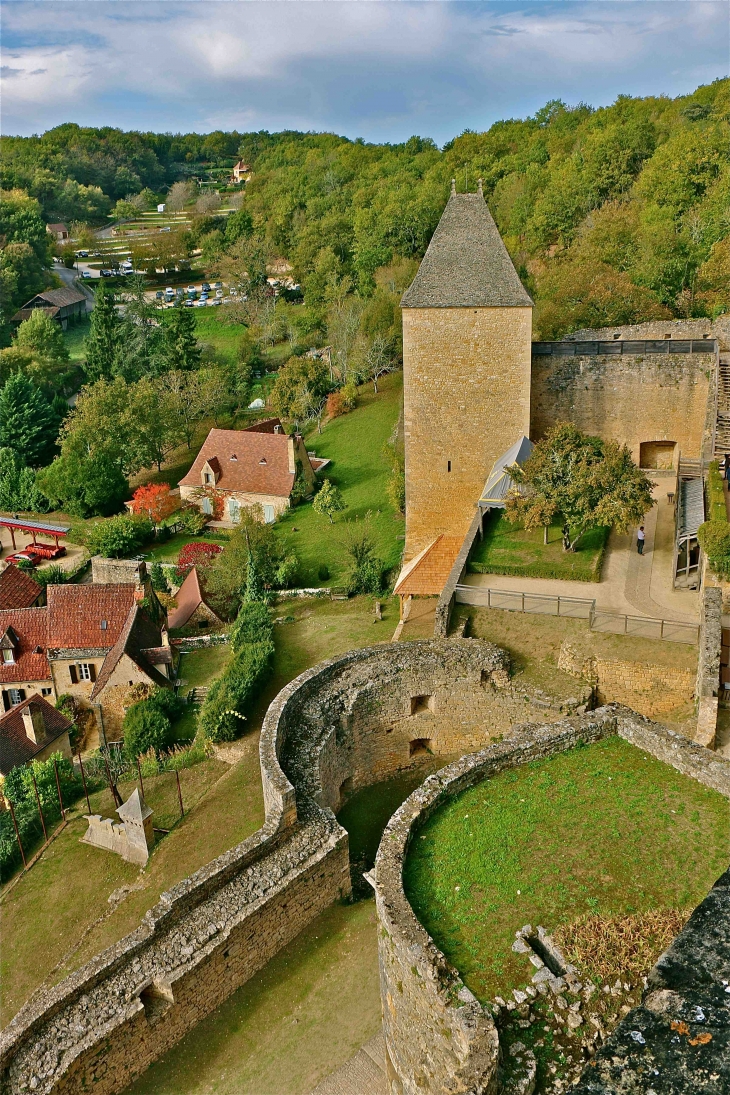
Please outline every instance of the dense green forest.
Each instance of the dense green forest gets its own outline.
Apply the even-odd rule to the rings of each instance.
[[[431,139],[415,136],[401,144],[372,144],[325,133],[146,134],[63,125],[40,136],[2,138],[0,213],[0,287],[3,293],[4,334],[0,354],[0,508],[38,508],[40,487],[48,502],[84,514],[112,511],[126,495],[128,479],[191,438],[196,423],[244,412],[256,377],[277,372],[271,396],[276,412],[293,423],[318,422],[353,405],[355,386],[397,367],[401,356],[399,302],[438,221],[451,186],[472,191],[481,177],[485,195],[523,281],[536,301],[534,336],[553,339],[578,328],[671,317],[716,316],[730,310],[730,80],[725,78],[678,99],[621,97],[607,109],[551,102],[530,118],[497,122],[484,134],[466,131],[439,150]],[[124,282],[122,315],[109,289],[100,285],[82,360],[71,361],[59,331],[44,315],[22,324],[11,342],[8,318],[30,295],[51,282],[54,244],[44,225],[62,218],[78,240],[94,242],[93,230],[117,218],[132,220],[160,200],[186,214],[160,235],[169,255],[162,263],[130,240],[136,270],[199,270],[246,290],[208,319],[178,307],[160,312],[140,276]],[[298,288],[274,295],[266,277],[289,269]],[[240,156],[252,169],[246,185],[232,185],[230,168]],[[82,387],[77,405],[69,415],[67,398]],[[226,328],[228,338],[208,341],[210,332]],[[21,485],[17,468],[30,464]]]
[[[254,169],[243,201],[265,260],[286,257],[304,288],[306,302],[316,305],[334,281],[365,299],[374,293],[378,270],[404,259],[420,259],[440,214],[453,176],[459,190],[475,188],[478,176],[484,179],[485,195],[520,272],[537,303],[537,334],[550,338],[580,326],[670,315],[714,314],[730,307],[730,82],[726,78],[678,99],[621,97],[609,108],[551,102],[528,119],[500,121],[483,133],[465,132],[439,150],[429,138],[413,137],[401,145],[371,144],[330,134],[282,133],[183,135],[136,133],[63,125],[37,138],[2,138],[2,186],[18,197],[2,203],[0,231],[6,245],[29,243],[16,281],[27,286],[43,262],[41,222],[60,219],[102,224],[116,201],[145,192],[161,195],[175,181],[207,164],[230,164],[241,155]],[[207,215],[194,226],[193,245],[205,242],[205,260],[215,265],[231,242],[218,219]],[[3,258],[3,272],[14,263]]]

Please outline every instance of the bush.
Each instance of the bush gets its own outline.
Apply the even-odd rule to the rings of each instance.
[[[330,393],[327,399],[326,411],[329,418],[334,419],[348,412],[351,408],[347,406],[344,394],[342,389]]]
[[[210,688],[200,715],[200,727],[203,734],[214,742],[233,740],[242,729],[241,722],[246,717],[243,713],[257,695],[269,675],[274,653],[273,641],[244,644],[239,653],[235,655],[223,676]]]
[[[137,551],[145,544],[151,540],[154,531],[152,523],[147,516],[122,514],[94,524],[89,532],[87,538],[87,545],[91,553],[113,558],[124,557]]]
[[[153,589],[157,592],[170,593],[170,586],[165,575],[164,569],[159,561],[155,561],[152,565],[150,571],[150,578]]]
[[[717,574],[724,575],[730,574],[730,525],[727,521],[711,520],[700,525],[698,532],[698,539],[701,547],[707,556],[713,569]]]
[[[69,575],[59,563],[52,563],[47,566],[37,569],[33,575],[34,579],[45,588],[47,586],[51,584],[64,584],[68,579]]]
[[[297,576],[299,563],[298,557],[293,553],[289,553],[280,560],[277,565],[274,574],[274,584],[276,589],[285,589],[294,585]]]
[[[176,574],[177,581],[183,581],[192,568],[196,567],[199,571],[204,571],[211,563],[215,557],[221,553],[222,549],[219,545],[202,542],[186,544],[179,553]]]
[[[318,577],[320,581],[327,581],[330,577],[330,572],[329,568],[326,564],[322,564],[318,569]]]
[[[243,605],[230,631],[230,643],[234,653],[239,653],[244,645],[272,641],[273,630],[269,610],[264,602],[250,602]]]
[[[172,720],[180,715],[185,703],[170,691],[160,689],[148,698],[132,705],[125,714],[123,725],[125,753],[131,760],[152,749],[158,754],[172,746],[174,739]]]
[[[198,509],[192,506],[184,508],[173,516],[174,525],[182,532],[189,535],[199,535],[205,527],[209,518]]]

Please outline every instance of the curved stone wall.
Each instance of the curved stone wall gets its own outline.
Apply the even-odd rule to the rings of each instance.
[[[593,742],[615,733],[654,756],[730,798],[730,763],[681,736],[615,704],[583,716],[566,719],[551,725],[515,727],[508,739],[457,761],[428,778],[403,804],[386,827],[378,852],[373,880],[379,921],[378,941],[387,1071],[391,1095],[458,1095],[490,1095],[499,1090],[499,1039],[491,1013],[479,1003],[416,918],[403,889],[403,869],[410,842],[427,819],[446,800],[498,772],[572,748],[580,741]]]
[[[6,1028],[0,1040],[3,1095],[92,1092],[101,1095],[117,1093],[256,972],[327,906],[350,891],[347,835],[332,814],[346,793],[428,759],[431,754],[449,754],[479,747],[525,716],[525,698],[509,686],[507,654],[480,640],[442,640],[379,646],[346,654],[307,671],[286,687],[272,703],[262,729],[260,751],[266,818],[261,830],[165,893],[136,930],[50,990],[37,992]]]

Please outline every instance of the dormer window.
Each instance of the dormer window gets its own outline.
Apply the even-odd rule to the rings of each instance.
[[[2,648],[2,660],[3,664],[8,665],[15,664],[14,652],[12,648]]]
[[[15,664],[15,654],[18,648],[18,638],[12,627],[8,627],[4,633],[0,638],[0,648],[2,660],[2,664],[9,665]]]
[[[261,465],[266,465],[267,463],[267,461],[265,457],[259,461],[260,466]]]
[[[101,620],[100,627],[100,629],[104,631],[108,629],[108,621],[106,620]]]
[[[209,472],[204,472],[204,481],[206,485],[214,485],[214,478],[213,474]]]

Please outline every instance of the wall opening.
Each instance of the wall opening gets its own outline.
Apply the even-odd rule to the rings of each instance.
[[[175,1002],[171,987],[163,982],[153,981],[141,991],[139,998],[143,1006],[146,1019],[151,1025],[159,1021]]]
[[[432,754],[431,743],[431,739],[423,738],[410,740],[409,747],[409,756],[411,757],[428,754]]]
[[[349,777],[343,781],[340,786],[339,791],[340,800],[342,800],[353,792],[353,781],[352,777]]]
[[[420,695],[411,697],[410,704],[410,715],[416,715],[434,711],[434,697],[431,695]]]
[[[672,469],[674,465],[676,445],[675,441],[652,441],[640,443],[640,468],[652,470]]]

